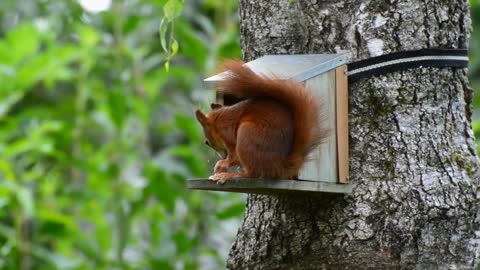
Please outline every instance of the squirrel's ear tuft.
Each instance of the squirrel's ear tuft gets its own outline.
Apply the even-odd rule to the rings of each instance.
[[[211,103],[211,105],[210,105],[212,110],[215,110],[223,107],[221,104],[217,103]]]
[[[196,115],[197,120],[203,125],[206,124],[207,120],[206,114],[202,113],[198,108],[195,113]]]

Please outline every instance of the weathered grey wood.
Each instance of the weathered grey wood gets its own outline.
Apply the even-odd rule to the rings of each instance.
[[[350,193],[352,189],[352,186],[347,184],[337,184],[328,182],[293,180],[279,180],[257,179],[234,179],[226,181],[225,184],[219,184],[209,179],[189,179],[186,186],[190,189],[220,191],[250,193],[260,194],[291,193],[307,193],[311,194],[318,193]]]
[[[325,199],[306,196],[273,196],[249,195],[244,219],[227,261],[227,268],[232,270],[279,269],[312,269],[335,270],[339,269],[426,270],[466,269],[477,270],[480,248],[479,186],[480,168],[469,118],[472,92],[468,85],[467,70],[448,68],[420,68],[375,77],[350,85],[350,182],[354,188],[350,195]],[[373,1],[351,0],[326,1],[306,0],[278,0],[272,1],[240,0],[241,41],[245,60],[252,60],[266,54],[283,54],[347,52],[353,61],[392,52],[424,48],[466,48],[468,43],[470,26],[468,0],[427,0]]]
[[[335,69],[334,69],[310,79],[305,82],[305,86],[308,91],[311,91],[320,103],[322,116],[319,120],[319,124],[330,131],[330,136],[310,154],[308,160],[301,169],[298,178],[315,181],[325,181],[335,183],[337,182],[337,156],[336,133],[336,93],[335,89],[336,85],[335,80]]]
[[[256,73],[265,76],[270,77],[274,76],[279,79],[292,80],[302,82],[323,73],[333,69],[346,63],[347,59],[346,54],[310,54],[306,55],[267,55],[246,63],[246,65]],[[206,88],[214,88],[217,83],[225,78],[226,72],[220,73],[205,79],[204,84]]]

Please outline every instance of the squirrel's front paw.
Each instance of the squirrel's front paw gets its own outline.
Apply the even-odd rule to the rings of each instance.
[[[226,180],[227,180],[232,177],[231,176],[229,173],[215,173],[215,174],[209,177],[209,178],[218,184],[224,184]]]
[[[214,172],[215,174],[223,172],[227,172],[229,166],[225,160],[218,160],[214,168]]]

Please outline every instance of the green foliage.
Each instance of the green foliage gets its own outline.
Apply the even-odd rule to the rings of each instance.
[[[110,9],[99,13],[87,12],[76,1],[25,1],[3,0],[0,4],[0,144],[0,269],[197,269],[208,264],[209,269],[223,268],[225,253],[233,235],[225,230],[225,224],[237,220],[244,208],[241,196],[187,191],[185,178],[208,176],[212,158],[202,142],[202,133],[193,115],[194,108],[205,101],[206,91],[202,89],[201,79],[215,67],[219,57],[239,57],[237,21],[233,15],[236,1],[208,1],[204,3],[188,3],[181,0],[150,0],[114,1]]]

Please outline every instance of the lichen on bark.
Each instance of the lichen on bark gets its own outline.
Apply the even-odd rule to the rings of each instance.
[[[480,237],[479,192],[480,167],[469,117],[472,91],[469,87],[465,69],[425,67],[378,76],[350,85],[350,180],[354,187],[352,195],[309,197],[293,195],[270,196],[252,195],[248,197],[244,221],[233,244],[227,263],[229,269],[475,269],[479,262]],[[346,52],[352,61],[392,52],[425,48],[467,48],[470,29],[468,1],[379,1],[348,1],[290,0],[268,1],[240,0],[241,40],[245,61],[267,54],[331,53]]]

